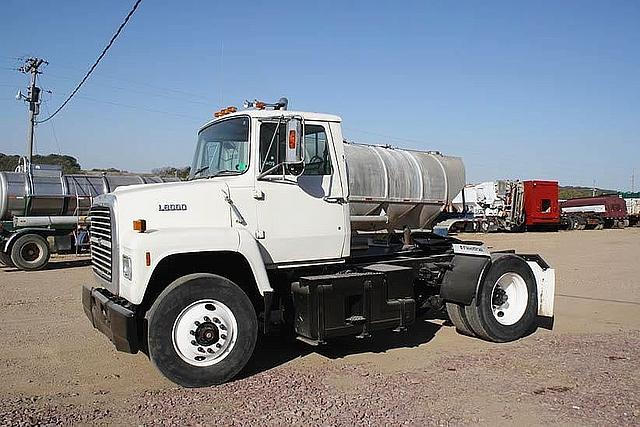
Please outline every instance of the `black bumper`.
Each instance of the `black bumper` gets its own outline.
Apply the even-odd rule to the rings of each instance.
[[[118,351],[130,353],[137,353],[140,348],[139,329],[139,322],[135,312],[121,303],[119,299],[104,289],[100,288],[94,288],[88,285],[83,285],[82,294],[82,302],[85,313],[94,327],[107,336],[113,343]]]

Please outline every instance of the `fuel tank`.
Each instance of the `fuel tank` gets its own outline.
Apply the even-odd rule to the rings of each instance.
[[[438,152],[409,150],[391,147],[345,143],[344,147],[349,185],[349,197],[352,229],[365,231],[386,230],[398,230],[408,227],[412,229],[430,229],[439,214],[463,188],[465,181],[465,170],[461,158],[443,155]]]

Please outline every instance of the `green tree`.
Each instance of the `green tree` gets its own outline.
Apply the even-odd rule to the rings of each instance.
[[[81,172],[81,166],[76,158],[68,155],[51,154],[47,155],[34,155],[32,161],[35,164],[47,164],[60,166],[65,174],[76,173]],[[0,170],[5,171],[13,171],[20,163],[20,155],[9,155],[0,153]]]

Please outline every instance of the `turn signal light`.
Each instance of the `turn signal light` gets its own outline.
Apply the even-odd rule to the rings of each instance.
[[[141,233],[144,233],[146,230],[146,220],[142,219],[138,219],[133,221],[133,227],[134,231]]]
[[[266,106],[264,102],[260,101],[256,101],[254,104],[254,107],[257,109],[262,110],[266,108]]]
[[[289,131],[289,135],[288,140],[289,149],[295,149],[296,147],[296,133],[293,129]]]
[[[221,117],[228,114],[237,112],[237,108],[233,106],[231,106],[226,108],[225,108],[218,111],[214,113],[214,117],[216,118]]]

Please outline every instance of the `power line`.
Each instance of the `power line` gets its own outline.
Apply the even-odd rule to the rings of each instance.
[[[176,93],[191,98],[198,98],[204,101],[210,102],[211,101],[210,97],[204,96],[200,93],[196,93],[185,91],[180,89],[170,88],[166,86],[154,85],[146,82],[142,82],[128,79],[101,74],[100,78],[110,80],[119,83],[124,83],[136,86],[142,86],[162,91],[162,93],[166,93],[167,91]],[[72,67],[57,65],[55,67],[77,72],[78,69]],[[52,76],[64,79],[75,80],[65,76],[52,74],[48,72],[47,76]]]
[[[183,102],[202,105],[211,106],[213,102],[206,102],[193,99],[189,98],[184,99],[186,95],[179,96],[169,95],[164,91],[148,91],[144,90],[127,88],[125,87],[102,83],[96,83],[95,80],[92,84],[108,88],[113,89],[150,96],[175,99]],[[47,78],[61,79],[66,80],[75,80],[68,77],[63,76],[55,74],[47,73]]]
[[[135,110],[144,111],[146,112],[163,114],[187,118],[195,120],[203,121],[203,118],[188,115],[179,113],[160,110],[155,109],[151,109],[144,107],[128,104],[112,101],[84,96],[85,95],[79,95],[78,98],[94,102],[110,105],[128,108]]]
[[[363,130],[351,127],[343,127],[343,130],[360,133],[366,134],[378,137],[387,139],[393,141],[398,141],[414,143],[423,144],[427,141],[423,140],[423,141],[412,139],[392,136]]]
[[[37,122],[38,123],[43,123],[48,121],[61,111],[72,98],[89,77],[110,48],[140,4],[142,0],[136,0],[135,3],[107,45],[81,81],[56,111],[45,119]]]

